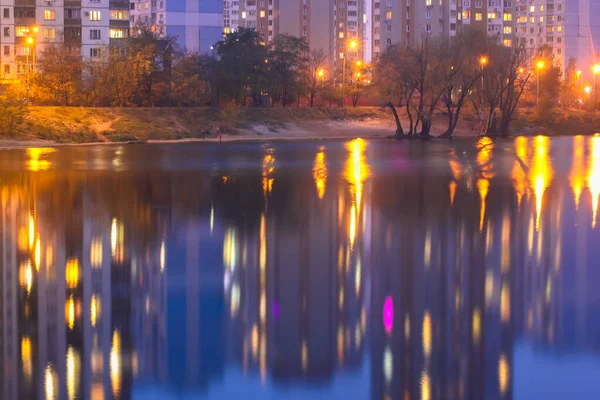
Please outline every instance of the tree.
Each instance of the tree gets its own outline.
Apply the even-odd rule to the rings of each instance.
[[[374,71],[374,80],[378,91],[384,100],[384,105],[389,108],[393,115],[396,125],[396,137],[400,138],[404,136],[404,130],[398,112],[396,108],[401,106],[407,90],[406,82],[403,69],[404,65],[401,60],[402,58],[402,47],[396,45],[387,48],[375,64]]]
[[[347,93],[350,95],[353,107],[356,107],[360,96],[368,85],[370,85],[372,73],[371,67],[365,63],[360,61],[351,64],[346,75],[346,83]]]
[[[488,110],[484,126],[483,134],[490,136],[500,135],[507,136],[509,131],[509,127],[518,103],[529,82],[531,75],[531,68],[527,69],[531,62],[525,47],[515,47],[511,48],[498,45],[494,43],[488,47],[488,61],[483,73],[483,94]],[[500,124],[498,127],[498,113],[500,113]]]
[[[458,35],[450,44],[446,59],[447,67],[442,70],[445,88],[443,93],[442,100],[448,119],[448,126],[446,132],[441,136],[446,137],[451,137],[458,123],[465,101],[467,101],[472,90],[481,77],[480,55],[485,46],[487,39],[485,33],[475,30],[469,30]]]
[[[543,67],[539,73],[540,95],[539,103],[542,110],[547,110],[557,105],[560,97],[560,92],[562,77],[562,70],[556,63],[552,47],[545,45],[539,48],[534,62],[543,62]]]
[[[226,35],[222,41],[217,42],[215,46],[218,57],[218,67],[227,85],[223,87],[229,96],[238,104],[245,104],[246,95],[251,97],[255,105],[259,104],[260,88],[264,85],[265,77],[267,72],[268,56],[267,48],[263,45],[260,35],[256,30],[247,28],[241,28]]]
[[[173,66],[171,86],[172,90],[172,98],[177,106],[198,106],[206,102],[207,98],[206,91],[206,83],[202,80],[198,53],[186,54],[178,58]]]
[[[37,76],[35,82],[36,88],[35,92],[38,98],[42,103],[56,105],[68,106],[76,103],[81,90],[81,81],[83,65],[80,50],[67,46],[62,42],[56,43],[46,43],[37,62]]]
[[[578,95],[581,91],[581,78],[580,73],[577,69],[576,61],[572,56],[569,60],[567,68],[565,72],[565,78],[561,86],[561,103],[563,107],[567,108],[572,107],[578,104],[579,97]]]
[[[18,92],[18,88],[13,85],[4,87],[2,95],[0,95],[0,135],[5,136],[11,136],[15,134],[17,126],[23,121],[28,111],[23,101]]]
[[[275,86],[275,98],[279,99],[284,107],[289,103],[292,98],[293,93],[301,90],[301,72],[306,69],[306,65],[310,60],[304,55],[309,52],[309,47],[305,39],[285,34],[279,34],[274,40],[269,53],[269,79]]]
[[[318,91],[323,90],[325,75],[323,67],[327,57],[322,49],[313,49],[310,53],[303,71],[303,85],[305,88],[305,92],[311,108],[313,107],[315,98]]]

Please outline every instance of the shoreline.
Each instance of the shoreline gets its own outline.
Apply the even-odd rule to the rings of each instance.
[[[113,109],[49,108],[35,107],[30,113],[16,133],[0,140],[0,149],[16,149],[21,148],[132,144],[167,144],[203,142],[217,143],[216,131],[223,132],[222,143],[306,140],[340,140],[353,138],[376,139],[394,139],[396,128],[394,120],[387,110],[375,107],[336,109],[236,109],[237,115],[231,115],[227,110],[202,109]],[[575,120],[580,112],[563,110],[561,123],[550,125],[536,123],[525,115],[515,121],[514,132],[511,136],[555,136],[592,135],[600,133],[600,120]],[[479,138],[479,122],[464,117],[456,128],[452,139]],[[431,133],[433,137],[441,136],[447,125],[446,115],[436,113]],[[208,137],[203,140],[200,135],[203,130],[209,132]],[[407,124],[405,116],[401,116],[404,129]]]

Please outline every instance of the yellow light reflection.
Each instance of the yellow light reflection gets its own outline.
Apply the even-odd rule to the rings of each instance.
[[[573,138],[573,161],[569,179],[573,191],[576,210],[578,210],[580,202],[580,197],[585,184],[584,150],[584,140],[583,136],[579,135]]]
[[[29,148],[25,151],[28,158],[27,165],[28,170],[33,171],[44,171],[49,169],[52,164],[50,161],[44,159],[44,158],[57,150],[53,148]]]
[[[426,309],[423,320],[422,333],[422,341],[423,351],[426,358],[429,358],[432,348],[432,336],[431,317],[430,312]]]
[[[315,182],[317,192],[319,199],[323,199],[326,189],[327,177],[328,173],[327,168],[327,161],[325,153],[325,147],[321,145],[321,147],[316,155],[313,168],[313,175]]]
[[[552,173],[551,161],[548,154],[549,152],[549,137],[537,136],[534,140],[534,155],[529,177],[531,187],[533,188],[536,200],[536,231],[539,231],[541,220],[541,216],[543,204],[543,196],[552,179]]]
[[[66,284],[67,288],[71,289],[75,289],[77,287],[79,280],[79,266],[77,258],[72,258],[67,261],[65,271],[65,276]]]
[[[489,187],[489,181],[486,179],[478,179],[477,183],[477,187],[480,195],[480,217],[479,228],[482,232],[484,223],[486,210],[486,201],[488,193]]]
[[[237,258],[238,246],[236,233],[235,228],[231,227],[226,230],[223,243],[223,263],[225,267],[231,271],[235,269]]]
[[[498,377],[500,393],[503,396],[507,391],[510,379],[510,367],[508,363],[506,355],[503,352],[500,356],[498,364]]]
[[[65,305],[65,317],[68,328],[71,330],[74,328],[75,320],[76,316],[75,311],[75,304],[73,296],[70,296]]]
[[[28,382],[32,377],[33,370],[32,357],[32,346],[30,338],[28,336],[24,336],[21,340],[21,357],[23,373]]]
[[[252,355],[255,360],[257,359],[258,353],[259,338],[258,327],[255,323],[252,328],[251,335],[251,345]]]
[[[503,283],[501,291],[500,307],[501,321],[506,324],[510,321],[511,310],[511,306],[510,301],[511,303],[510,292],[510,287],[508,283]]]
[[[113,396],[117,398],[120,393],[121,389],[121,341],[120,334],[117,329],[113,333],[111,350],[110,351],[110,377]]]
[[[102,263],[102,238],[96,238],[92,240],[90,254],[90,261],[93,269],[94,268],[100,268]]]
[[[160,270],[162,272],[164,272],[166,261],[166,248],[165,243],[163,240],[161,243],[159,256]]]
[[[431,381],[427,371],[422,371],[421,376],[420,382],[421,390],[421,400],[430,400],[431,398]]]
[[[38,235],[35,242],[34,251],[34,261],[36,270],[39,271],[40,267],[41,259],[41,245],[39,235]]]
[[[90,309],[90,320],[92,327],[96,326],[97,321],[100,317],[101,313],[101,306],[100,299],[97,298],[95,294],[91,296]]]
[[[449,183],[449,187],[450,203],[452,207],[454,203],[454,201],[457,185],[457,183],[453,181],[452,181]]]
[[[477,186],[480,197],[480,226],[479,224],[480,231],[482,231],[485,218],[486,208],[486,202],[490,185],[489,180],[495,176],[495,172],[493,170],[494,166],[492,162],[491,162],[494,145],[492,140],[487,137],[483,137],[478,140],[477,145],[478,151],[476,161],[480,170],[480,177],[477,181]]]
[[[350,191],[353,197],[353,201],[356,208],[357,213],[360,214],[364,182],[370,174],[368,165],[365,154],[367,147],[367,143],[362,139],[354,139],[345,145],[350,153],[346,165],[344,174],[345,178],[350,184]]]
[[[598,208],[598,204],[600,193],[600,136],[595,136],[590,139],[590,148],[591,150],[588,180],[588,185],[592,198],[592,228],[595,228],[596,224]]]
[[[28,260],[25,264],[21,264],[19,271],[19,281],[21,288],[25,288],[28,295],[29,295],[31,291],[33,283],[33,270],[30,262]]]
[[[58,377],[56,373],[53,369],[51,365],[47,365],[44,372],[44,382],[45,400],[53,400],[57,399],[59,394]]]
[[[111,225],[111,254],[115,261],[119,262],[123,262],[124,252],[124,227],[122,223],[113,218]]]
[[[35,222],[33,216],[30,215],[29,218],[28,232],[29,236],[29,248],[31,249],[33,247],[35,234]]]
[[[356,222],[357,218],[356,213],[356,209],[355,205],[352,205],[350,217],[349,231],[349,235],[350,247],[353,248],[356,236]]]
[[[275,168],[275,163],[274,148],[268,148],[265,155],[263,159],[262,167],[263,183],[263,194],[266,196],[272,192],[274,180],[272,176]]]
[[[80,379],[80,357],[77,351],[71,346],[69,346],[67,351],[66,364],[66,373],[67,389],[68,399],[71,400],[78,398],[79,385]]]
[[[474,308],[476,309],[473,311],[472,322],[472,332],[473,340],[475,344],[479,344],[479,342],[481,334],[481,316],[480,312],[478,308]]]
[[[513,186],[517,196],[517,202],[518,208],[520,211],[520,206],[527,189],[527,176],[522,164],[527,162],[528,152],[527,148],[528,146],[528,140],[524,137],[516,137],[514,145],[516,154],[520,161],[516,160],[514,161],[511,173],[513,182]]]

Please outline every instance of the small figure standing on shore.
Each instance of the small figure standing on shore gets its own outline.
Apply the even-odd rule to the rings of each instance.
[[[219,142],[222,142],[222,134],[220,130],[218,131],[217,132],[217,138]]]
[[[202,130],[201,135],[202,135],[202,139],[204,142],[206,135],[206,130]]]

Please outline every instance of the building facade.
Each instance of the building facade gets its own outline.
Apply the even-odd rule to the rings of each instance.
[[[148,27],[162,38],[174,38],[179,48],[194,52],[209,52],[212,45],[222,39],[223,27],[224,3],[220,0],[135,0],[130,3],[130,21],[133,35],[142,27]]]

